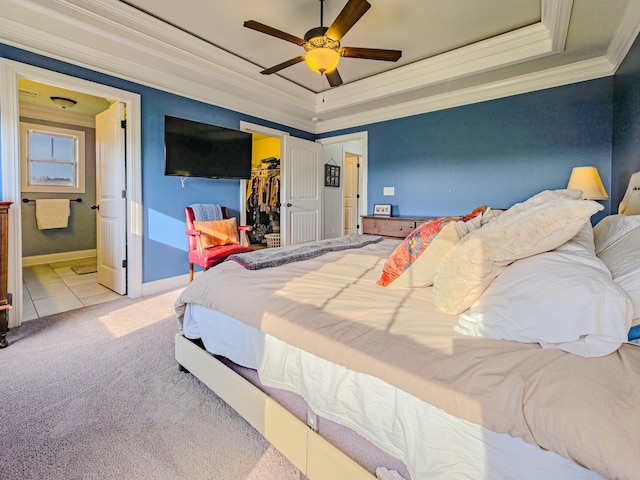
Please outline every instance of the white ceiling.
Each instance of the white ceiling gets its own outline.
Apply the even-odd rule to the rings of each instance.
[[[371,0],[371,7],[342,39],[341,46],[376,48],[403,50],[402,58],[397,62],[391,62],[341,58],[339,71],[344,82],[349,83],[406,65],[523,27],[540,22],[541,8],[539,0],[510,0],[510,8],[505,12],[503,0],[462,1],[421,0]],[[303,47],[243,27],[243,21],[254,20],[302,38],[307,30],[320,26],[320,0],[223,1],[181,0],[179,9],[175,8],[175,2],[152,0],[127,0],[123,2],[131,5],[250,62],[261,70],[304,54]],[[319,74],[310,70],[303,62],[281,71],[279,75],[314,92],[329,88],[326,81],[322,82]],[[324,26],[330,26],[348,0],[324,0]]]
[[[120,0],[4,0],[0,15],[0,42],[6,43],[145,84],[283,124],[318,133],[606,76],[614,73],[640,29],[640,0],[369,0],[372,6],[340,42],[344,46],[402,50],[403,56],[397,63],[341,57],[338,70],[345,84],[331,89],[324,80],[301,63],[268,77],[258,72],[304,53],[300,46],[242,27],[245,20],[255,20],[299,37],[320,23],[320,0]],[[348,0],[325,0],[324,25],[328,27]]]

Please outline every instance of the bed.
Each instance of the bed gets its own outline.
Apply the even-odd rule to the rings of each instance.
[[[640,313],[637,261],[627,259],[638,252],[640,225],[635,216],[616,215],[593,230],[587,220],[602,207],[569,191],[543,192],[499,215],[485,207],[466,216],[428,222],[404,241],[361,236],[239,255],[198,276],[175,303],[181,330],[176,336],[176,360],[240,413],[299,468],[310,479],[400,478],[394,472],[411,479],[464,478],[565,479],[636,478],[640,467],[640,418],[634,407],[640,396],[640,348],[629,341]],[[345,427],[381,453],[379,465],[370,459],[363,462],[336,441],[318,431],[319,418]],[[309,406],[307,418],[285,409],[274,392],[293,392]],[[492,249],[496,238],[504,238],[506,228],[513,245]],[[242,368],[257,372],[254,377],[240,372]]]

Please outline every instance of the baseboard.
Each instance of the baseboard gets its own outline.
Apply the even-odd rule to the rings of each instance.
[[[22,266],[30,266],[53,263],[88,258],[97,256],[97,249],[89,249],[85,250],[39,255],[22,257]]]
[[[144,283],[142,285],[142,296],[146,296],[164,293],[173,290],[186,287],[189,283],[189,274],[181,275]],[[201,272],[196,272],[195,277],[203,273]]]

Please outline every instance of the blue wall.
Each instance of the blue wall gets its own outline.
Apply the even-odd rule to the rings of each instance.
[[[630,176],[634,173],[640,171],[640,38],[636,40],[614,77],[614,114],[612,175],[614,179],[611,196],[613,204],[612,212],[617,213],[618,204],[622,200],[628,184]]]
[[[610,191],[611,171],[612,103],[612,78],[607,78],[441,111],[373,124],[337,132],[341,134],[367,130],[369,137],[369,173],[368,192],[369,212],[375,203],[392,203],[393,216],[435,216],[465,213],[484,203],[495,208],[505,208],[544,189],[565,188],[573,166],[590,165],[598,167],[606,189]],[[395,196],[383,196],[383,186],[395,186]],[[604,201],[605,213],[609,208],[609,201]]]
[[[184,232],[184,206],[194,203],[217,203],[227,206],[232,214],[239,214],[239,180],[187,179],[183,189],[179,177],[164,177],[164,115],[170,115],[237,129],[241,120],[288,132],[292,135],[310,140],[315,139],[312,134],[218,107],[199,102],[55,60],[12,47],[0,44],[0,57],[9,59],[139,94],[141,98],[142,112],[142,189],[144,224],[143,253],[143,283],[187,273],[188,269],[186,257],[187,241]]]
[[[227,207],[230,215],[239,215],[240,207],[239,180],[220,180],[197,178],[186,178],[183,188],[179,177],[164,177],[164,116],[169,115],[237,129],[241,120],[289,132],[293,135],[311,140],[315,139],[313,135],[235,112],[153,89],[145,89],[142,99],[142,174],[143,202],[145,215],[144,266],[144,282],[174,276],[188,271],[184,217],[184,207],[193,203],[216,203]]]

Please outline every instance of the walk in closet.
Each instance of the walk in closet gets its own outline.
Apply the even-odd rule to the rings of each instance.
[[[254,228],[249,234],[250,242],[256,245],[268,245],[266,234],[280,234],[280,195],[281,189],[280,158],[280,140],[274,137],[258,136],[254,135],[252,171],[251,178],[247,183],[246,212],[246,223]]]

